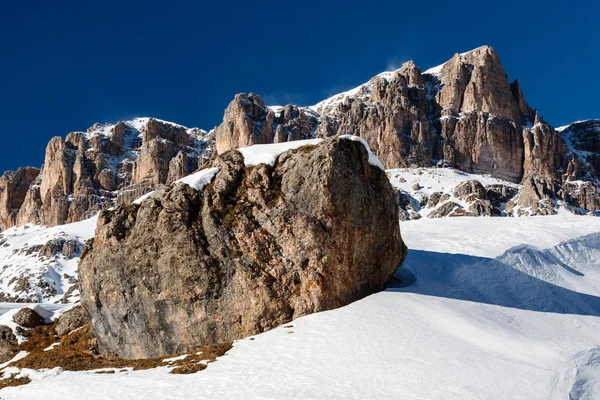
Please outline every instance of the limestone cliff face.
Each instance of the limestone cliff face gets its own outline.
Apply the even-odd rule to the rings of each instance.
[[[39,175],[39,169],[31,167],[20,168],[16,171],[6,171],[0,178],[0,232],[12,226],[16,223],[16,218],[19,210],[23,204],[29,188]]]
[[[462,55],[457,54],[448,62],[436,69],[423,72],[410,60],[397,71],[381,74],[355,90],[335,96],[305,110],[318,113],[319,123],[314,136],[321,137],[346,134],[360,135],[367,141],[386,168],[414,166],[430,166],[436,159],[465,171],[488,174],[515,182],[520,181],[524,174],[525,150],[523,126],[531,122],[532,111],[525,101],[517,81],[511,85],[494,49],[487,45]],[[257,95],[237,95],[226,111],[223,123],[217,129],[217,148],[219,152],[256,143],[268,143],[281,140],[279,136],[273,137],[268,108]],[[529,153],[532,163],[536,162],[539,153]],[[532,140],[541,139],[532,131]],[[534,146],[543,147],[544,143],[535,142]],[[306,123],[304,132],[310,132]]]
[[[395,194],[384,171],[369,164],[368,152],[360,142],[331,138],[318,145],[291,150],[280,155],[275,166],[263,164],[246,168],[241,152],[231,151],[221,155],[211,164],[219,170],[202,192],[180,183],[168,186],[156,192],[140,204],[129,204],[100,214],[94,240],[86,248],[79,267],[81,303],[91,318],[90,323],[101,352],[127,358],[145,358],[193,350],[197,346],[230,341],[267,330],[306,314],[339,307],[382,289],[405,258],[407,251],[400,235]]]
[[[216,150],[219,155],[231,149],[249,146],[254,144],[271,143],[273,140],[273,126],[274,114],[264,103],[260,97],[252,93],[248,94],[237,94],[225,111],[223,122],[220,126],[215,129]]]
[[[207,133],[196,129],[188,129],[178,125],[149,118],[122,122],[112,125],[94,125],[85,132],[71,132],[63,139],[55,136],[47,145],[44,164],[38,177],[35,169],[29,168],[0,183],[0,188],[5,187],[0,198],[6,205],[0,213],[4,229],[11,226],[30,223],[50,226],[79,221],[90,217],[99,211],[115,204],[120,196],[130,201],[159,185],[178,179],[197,169],[205,160],[203,153],[211,151]]]
[[[550,126],[527,102],[518,80],[510,83],[496,51],[487,45],[468,52],[454,55],[447,63],[423,72],[414,62],[409,61],[396,71],[382,73],[355,89],[332,97],[310,107],[291,105],[269,108],[257,94],[237,94],[224,112],[223,122],[210,133],[152,119],[135,120],[108,126],[96,124],[86,132],[71,133],[64,140],[58,137],[50,141],[40,176],[21,180],[14,190],[7,177],[0,187],[7,186],[0,198],[0,223],[5,228],[14,224],[32,223],[53,225],[80,220],[114,204],[125,204],[163,184],[176,181],[210,160],[213,144],[219,154],[244,146],[349,134],[358,135],[365,139],[386,168],[408,167],[451,166],[468,173],[487,174],[532,188],[540,185],[547,187],[547,191],[529,190],[530,194],[548,192],[547,179],[553,183],[551,193],[585,211],[600,211],[594,204],[600,203],[600,197],[587,187],[573,186],[574,181],[589,181],[593,187],[600,188],[600,121],[577,122],[559,131]],[[30,185],[24,196],[21,188]],[[533,199],[531,194],[521,197]]]
[[[443,166],[452,166],[466,172],[489,175],[533,188],[530,177],[539,182],[551,181],[558,189],[550,191],[562,199],[580,204],[595,205],[597,200],[590,201],[591,190],[576,189],[566,182],[583,178],[595,183],[600,166],[595,130],[589,122],[579,123],[568,132],[579,132],[573,139],[580,147],[577,154],[569,150],[565,137],[546,122],[528,105],[518,80],[510,83],[496,51],[487,45],[468,52],[455,55],[443,65],[423,72],[411,61],[404,64],[399,70],[380,74],[361,86],[309,107],[299,108],[319,119],[314,129],[314,136],[325,137],[347,134],[358,135],[365,139],[386,168],[417,166],[428,167],[436,163]],[[267,143],[281,141],[281,135],[259,134],[257,126],[268,132],[272,131],[268,116],[269,110],[256,94],[248,96],[239,94],[226,111],[224,121],[217,129],[223,151],[256,143]],[[248,119],[254,121],[254,125],[248,125]],[[542,193],[533,189],[530,193]],[[523,199],[533,197],[526,194]]]

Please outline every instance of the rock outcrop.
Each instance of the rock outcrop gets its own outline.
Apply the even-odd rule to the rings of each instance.
[[[6,171],[0,178],[0,232],[16,224],[17,215],[24,201],[29,188],[39,175],[39,169],[31,167],[20,168],[16,171]]]
[[[265,104],[263,100],[257,95],[252,93],[248,94],[237,94],[225,111],[222,124],[215,129],[216,150],[219,155],[226,151],[255,144],[273,143],[273,123],[275,115]]]
[[[52,138],[46,149],[45,160],[41,172],[34,168],[28,167],[15,172],[7,172],[0,180],[0,228],[5,229],[13,225],[36,224],[52,226],[79,221],[90,217],[100,210],[114,205],[119,194],[139,193],[151,190],[158,185],[179,179],[197,169],[208,158],[204,153],[211,152],[208,134],[197,129],[188,129],[179,125],[151,119],[140,119],[109,125],[96,124],[84,132],[70,132],[64,140],[59,136]]]
[[[518,80],[510,83],[496,51],[487,45],[465,53],[456,55],[444,65],[423,72],[411,61],[404,64],[399,70],[380,74],[361,86],[304,109],[305,113],[316,111],[319,122],[313,129],[316,137],[327,137],[349,133],[358,135],[365,139],[386,168],[428,167],[436,163],[441,166],[452,166],[462,171],[478,174],[486,174],[515,183],[525,182],[530,177],[550,180],[561,187],[562,199],[575,207],[587,206],[595,208],[585,210],[600,212],[595,205],[600,198],[584,188],[584,192],[566,182],[583,179],[599,188],[600,182],[594,184],[600,168],[600,156],[594,140],[599,134],[595,124],[589,121],[580,122],[569,127],[575,152],[570,152],[563,134],[553,129],[526,101]],[[220,148],[219,152],[256,143],[267,143],[304,138],[309,125],[299,117],[294,125],[304,134],[288,135],[274,134],[270,108],[265,106],[258,95],[237,95],[226,111],[223,123],[216,129]],[[490,211],[490,204],[479,204],[473,211],[477,213]],[[285,110],[293,110],[295,106],[288,105]],[[535,207],[529,209],[536,215]],[[520,197],[532,199],[529,195]]]
[[[17,352],[18,345],[18,341],[11,328],[4,325],[0,325],[0,363],[3,363],[11,359]]]
[[[370,164],[367,151],[362,143],[334,137],[314,146],[307,146],[281,154],[274,166],[263,164],[246,168],[241,152],[229,151],[216,158],[211,165],[219,169],[212,181],[200,192],[179,182],[161,189],[140,204],[131,204],[100,213],[95,239],[86,246],[79,269],[82,305],[89,315],[92,331],[102,352],[128,358],[150,357],[186,351],[202,345],[229,341],[270,329],[303,315],[342,306],[382,289],[402,262],[407,252],[400,235],[395,194],[384,171]]]
[[[54,225],[85,219],[102,209],[130,202],[161,185],[180,179],[208,162],[214,146],[218,153],[255,144],[279,143],[310,138],[355,134],[365,139],[386,168],[450,166],[469,173],[486,174],[515,183],[525,183],[530,178],[549,179],[561,188],[555,192],[580,213],[599,213],[600,194],[572,182],[586,181],[596,188],[600,187],[600,150],[597,143],[600,136],[600,121],[581,121],[555,131],[526,101],[520,83],[516,80],[510,83],[496,51],[487,45],[468,52],[454,55],[447,63],[423,72],[413,61],[406,62],[398,71],[382,73],[355,89],[332,97],[310,107],[292,105],[269,107],[254,93],[236,95],[224,112],[223,122],[211,133],[153,119],[140,119],[109,125],[96,124],[85,132],[70,133],[65,139],[53,138],[48,145],[44,166],[39,176],[30,168],[11,173],[0,179],[0,229],[27,223]]]
[[[56,321],[54,327],[57,335],[62,336],[71,332],[85,325],[88,321],[87,316],[85,312],[81,306],[77,306],[63,313]]]
[[[221,154],[229,150],[256,144],[278,143],[296,140],[302,140],[311,137],[318,122],[314,111],[307,108],[302,108],[292,105],[288,105],[274,110],[266,106],[261,97],[253,93],[247,94],[242,93],[235,96],[225,111],[222,124],[215,128],[216,153]]]

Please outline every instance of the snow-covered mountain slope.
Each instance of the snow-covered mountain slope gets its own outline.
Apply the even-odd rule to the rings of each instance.
[[[96,217],[81,222],[47,228],[33,225],[10,229],[0,234],[0,301],[25,302],[78,302],[78,293],[75,286],[77,280],[77,263],[85,241],[94,236]],[[488,176],[471,174],[449,168],[405,168],[386,171],[392,184],[398,192],[401,220],[469,215],[474,206],[483,201],[474,194],[459,197],[457,189],[462,184],[477,181],[485,187],[488,201],[492,207],[487,215],[506,216],[505,205],[519,190],[519,185]],[[257,145],[239,150],[245,155],[248,165],[254,165],[260,162],[274,163],[277,156],[283,151],[303,145],[319,143],[319,139],[271,145]],[[204,184],[209,182],[215,171],[211,169],[197,172],[179,180],[192,186],[199,180]],[[133,202],[140,203],[154,193],[150,191]],[[557,205],[560,213],[570,213],[570,209]],[[376,157],[371,154],[375,166]],[[69,246],[73,248],[70,255],[68,250]],[[501,192],[507,196],[502,199]]]
[[[78,301],[78,291],[76,287],[77,277],[77,266],[81,252],[86,240],[93,237],[96,224],[96,217],[79,222],[47,228],[43,227],[28,225],[10,228],[0,234],[0,297],[2,301],[37,302],[65,302],[69,303]]]
[[[505,211],[506,203],[516,195],[521,186],[516,184],[486,175],[469,174],[452,168],[437,168],[408,168],[392,169],[386,171],[392,185],[398,192],[399,198],[400,216],[401,220],[418,219],[424,217],[436,218],[448,216],[463,216],[473,212],[478,216],[508,216]],[[482,185],[479,192],[470,188],[469,183],[478,182]],[[484,203],[488,208],[476,210],[477,206]],[[461,186],[468,190],[460,190]]]
[[[272,399],[390,399],[600,399],[600,346],[600,219],[561,214],[547,217],[501,218],[459,218],[425,219],[401,223],[402,234],[409,248],[409,255],[396,280],[387,290],[339,309],[307,316],[269,332],[236,342],[231,350],[202,372],[191,375],[171,375],[167,367],[145,371],[131,371],[102,374],[56,370],[37,372],[16,370],[34,381],[24,386],[3,389],[0,396],[5,399],[72,399],[79,398],[132,399],[198,398],[227,399],[267,398]]]

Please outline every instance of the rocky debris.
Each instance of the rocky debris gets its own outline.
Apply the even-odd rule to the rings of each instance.
[[[551,215],[555,213],[555,205],[553,200],[557,195],[556,186],[552,179],[546,177],[534,176],[530,176],[525,179],[521,188],[517,196],[511,200],[506,205],[506,213],[510,216],[537,215]]]
[[[180,352],[197,346],[233,340],[267,330],[306,314],[339,307],[382,289],[405,258],[407,250],[400,236],[395,194],[384,171],[369,164],[367,151],[360,142],[333,138],[314,146],[308,146],[282,153],[274,167],[264,164],[246,168],[241,154],[235,150],[222,154],[211,165],[219,169],[212,182],[201,193],[181,182],[162,188],[140,205],[132,204],[100,213],[95,238],[86,247],[79,267],[81,304],[89,315],[91,327],[101,352],[128,358],[142,358]]]
[[[430,195],[428,203],[430,207],[436,207],[440,201],[444,193],[440,192],[435,192]]]
[[[470,204],[468,208],[468,212],[474,216],[499,216],[500,213],[489,200],[484,200],[476,199]]]
[[[23,228],[7,230],[2,237],[10,247],[0,247],[0,301],[26,303],[55,303],[78,300],[77,279],[76,267],[85,239],[94,236],[95,220],[78,222],[74,225],[57,228],[32,227],[27,230]]]
[[[25,328],[34,328],[45,324],[44,320],[37,312],[30,308],[26,307],[22,308],[13,315],[13,321],[17,324]]]
[[[515,188],[507,185],[501,184],[496,184],[492,185],[485,185],[486,194],[486,198],[496,207],[500,207],[502,203],[506,203],[515,196],[519,191]]]
[[[454,202],[450,201],[446,201],[436,208],[430,212],[427,216],[429,218],[439,218],[448,216],[457,209],[460,208],[460,205]]]
[[[77,306],[63,313],[56,321],[54,325],[55,330],[57,335],[62,336],[71,332],[83,326],[88,323],[88,319],[86,314],[81,306]]]
[[[455,187],[454,192],[454,196],[459,199],[476,199],[487,200],[487,192],[483,185],[479,181],[475,180],[470,180],[461,183]]]
[[[13,358],[13,357],[17,352],[18,341],[10,327],[4,325],[0,325],[0,363],[3,363]]]
[[[50,240],[38,250],[41,257],[50,258],[54,257],[60,253],[67,259],[71,259],[77,254],[81,251],[81,247],[80,243],[76,240],[72,239],[60,238]]]

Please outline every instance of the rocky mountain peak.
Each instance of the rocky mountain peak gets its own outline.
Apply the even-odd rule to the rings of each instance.
[[[44,164],[38,176],[32,173],[36,169],[29,169],[24,180],[19,178],[19,185],[10,183],[16,179],[7,177],[6,183],[0,186],[5,188],[6,204],[12,203],[1,216],[3,220],[3,228],[30,223],[52,226],[81,220],[90,217],[99,210],[109,207],[119,201],[131,200],[158,185],[166,183],[169,179],[176,180],[192,172],[206,160],[200,155],[210,148],[209,135],[204,131],[196,129],[189,130],[183,126],[151,118],[137,118],[130,121],[121,121],[115,124],[95,124],[83,132],[70,132],[64,139],[59,136],[53,137],[47,145]],[[179,154],[179,161],[174,164],[170,162]],[[28,189],[21,190],[26,184]]]

